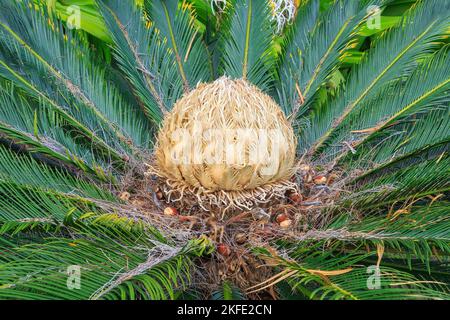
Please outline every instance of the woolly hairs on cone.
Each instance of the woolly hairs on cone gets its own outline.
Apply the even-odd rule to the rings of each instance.
[[[296,139],[292,127],[275,101],[256,87],[244,80],[233,80],[223,76],[212,83],[201,84],[178,100],[170,113],[166,115],[158,134],[155,153],[156,161],[150,172],[164,180],[166,194],[181,201],[185,196],[194,195],[194,200],[201,205],[207,203],[218,206],[229,206],[249,209],[257,203],[268,202],[271,197],[284,195],[287,189],[295,189],[295,185],[289,181],[295,170]]]

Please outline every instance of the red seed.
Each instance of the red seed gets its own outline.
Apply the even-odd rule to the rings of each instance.
[[[328,178],[327,183],[329,185],[333,183],[338,176],[335,174],[330,174]]]
[[[193,223],[197,221],[197,217],[193,216],[188,216],[180,215],[178,218],[180,222],[189,222]]]
[[[276,218],[276,222],[279,223],[280,223],[288,219],[288,216],[286,214],[282,213],[283,214],[278,214]]]
[[[221,243],[217,245],[217,249],[218,253],[226,257],[227,255],[228,257],[231,253],[231,250],[228,245],[224,244],[225,243]]]

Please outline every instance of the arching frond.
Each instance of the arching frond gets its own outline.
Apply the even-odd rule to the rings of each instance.
[[[80,41],[76,35],[68,31],[63,31],[63,27],[57,20],[47,16],[41,9],[34,10],[28,0],[23,3],[6,2],[1,4],[0,31],[2,73],[33,96],[48,100],[61,115],[77,123],[76,129],[82,129],[86,137],[92,137],[92,131],[98,134],[97,140],[100,145],[107,145],[118,154],[138,152],[129,147],[148,147],[148,138],[141,130],[145,131],[148,125],[139,113],[140,111],[127,103],[113,85],[109,83],[104,70],[99,63],[94,65],[95,59],[89,52],[89,48]]]
[[[201,240],[194,240],[179,246],[162,243],[152,239],[152,234],[91,226],[72,231],[72,237],[49,237],[37,243],[21,244],[17,237],[1,238],[3,253],[0,258],[0,298],[31,299],[153,299],[174,298],[175,291],[186,286],[189,282],[192,258],[203,253],[208,244]]]
[[[13,86],[7,85],[3,86],[4,82],[0,87],[0,132],[1,142],[20,151],[29,153],[43,161],[56,166],[64,167],[72,172],[85,172],[93,175],[101,181],[115,181],[105,162],[109,157],[109,153],[105,157],[92,150],[92,140],[86,143],[86,139],[75,134],[70,129],[75,123],[68,121],[64,116],[60,117],[60,113],[55,111],[46,101],[31,103],[21,95],[19,91]]]
[[[307,118],[301,128],[300,137],[302,141],[301,148],[308,148],[312,146],[314,154],[319,154],[328,144],[330,138],[334,137],[335,133],[352,112],[362,107],[370,97],[374,98],[385,86],[410,74],[419,61],[438,48],[445,37],[447,31],[448,11],[447,4],[440,1],[427,1],[425,5],[423,1],[413,9],[397,27],[383,35],[369,52],[362,63],[353,70],[346,85],[345,91],[336,99],[319,110],[314,110]]]
[[[164,46],[168,52],[164,58],[168,60],[173,64],[177,66],[177,83],[171,84],[174,86],[182,85],[183,92],[187,92],[195,87],[200,82],[207,82],[211,79],[212,73],[210,58],[206,47],[201,38],[201,34],[195,23],[195,13],[192,8],[184,1],[180,4],[178,0],[157,0],[153,1],[146,1],[146,9],[153,24],[164,40]],[[174,97],[175,100],[179,97]]]
[[[222,56],[222,73],[233,78],[241,78],[246,79],[264,90],[268,90],[272,86],[273,76],[273,69],[275,58],[271,49],[272,40],[275,32],[268,3],[266,0],[238,0],[235,5],[231,10],[227,25],[222,27],[224,30],[222,36],[221,52]]]
[[[176,66],[165,58],[165,55],[171,55],[153,27],[148,27],[143,11],[130,2],[118,1],[97,1],[98,5],[107,25],[113,41],[117,59],[123,71],[133,86],[136,94],[142,102],[148,117],[157,122],[161,121],[163,114],[170,109],[176,98],[181,95],[181,86],[176,78]]]
[[[448,298],[448,294],[443,292],[442,284],[433,280],[423,280],[403,271],[384,266],[364,264],[364,261],[372,255],[376,255],[376,250],[372,253],[339,253],[333,252],[333,246],[325,252],[315,253],[311,251],[300,250],[291,254],[290,258],[284,258],[280,256],[275,256],[267,250],[261,250],[257,249],[262,256],[273,261],[277,261],[280,271],[278,277],[274,278],[272,283],[282,281],[287,281],[294,291],[301,293],[307,298],[312,299],[353,300],[368,299],[443,299]]]
[[[334,149],[341,150],[342,140],[351,143],[356,151],[355,155],[340,156],[342,164],[347,160],[362,158],[351,166],[363,166],[362,160],[368,166],[368,162],[381,163],[392,160],[409,154],[413,156],[420,152],[431,149],[436,145],[446,145],[450,127],[448,110],[450,82],[450,71],[445,66],[450,63],[450,57],[447,46],[445,48],[419,66],[407,80],[388,87],[377,97],[367,103],[357,112],[349,116],[333,139],[333,145],[328,148],[329,152]]]

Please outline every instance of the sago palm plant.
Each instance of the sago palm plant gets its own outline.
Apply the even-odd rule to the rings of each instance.
[[[202,9],[211,11],[198,20],[194,1],[148,0],[136,5],[134,1],[98,0],[94,4],[102,17],[113,55],[109,60],[85,32],[68,28],[44,1],[6,0],[0,2],[0,299],[167,299],[247,298],[302,299],[449,299],[450,216],[449,212],[450,166],[449,67],[450,2],[439,0],[416,1],[395,25],[362,41],[362,33],[377,27],[377,16],[392,0],[336,0],[329,6],[321,6],[318,0],[300,1],[296,12],[279,13],[279,1],[247,0],[213,1]],[[346,60],[357,48],[363,57],[350,68]]]

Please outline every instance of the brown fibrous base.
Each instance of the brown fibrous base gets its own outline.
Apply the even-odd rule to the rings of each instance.
[[[231,196],[224,193],[199,194],[198,190],[189,190],[155,175],[140,174],[141,179],[130,177],[123,181],[123,186],[119,195],[126,203],[115,212],[130,218],[143,220],[157,228],[167,237],[180,242],[205,236],[213,243],[227,246],[230,250],[224,255],[216,251],[210,256],[199,259],[193,280],[193,285],[201,290],[208,299],[224,280],[230,282],[244,292],[248,292],[247,288],[254,286],[271,277],[276,269],[270,261],[254,254],[252,248],[264,248],[277,255],[283,256],[283,252],[277,252],[272,245],[274,240],[284,239],[298,241],[321,237],[320,230],[334,216],[332,208],[341,191],[341,174],[324,168],[319,171],[304,163],[290,180],[246,193],[236,193]],[[257,299],[276,298],[276,293],[272,286],[262,290],[248,294],[248,298]],[[281,226],[277,218],[281,213],[293,223],[286,228]],[[178,214],[171,216],[163,215],[167,207],[175,208]],[[300,195],[293,202],[292,194]],[[330,208],[329,213],[324,213],[324,208]]]

